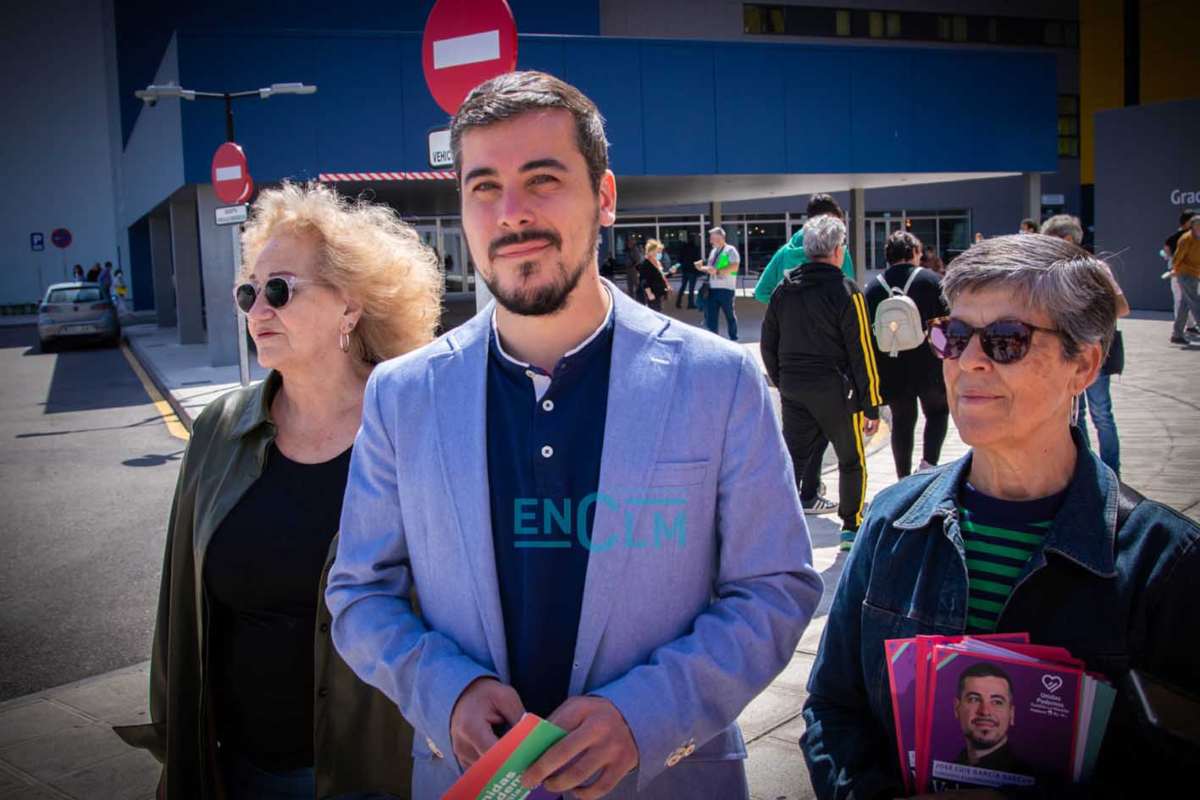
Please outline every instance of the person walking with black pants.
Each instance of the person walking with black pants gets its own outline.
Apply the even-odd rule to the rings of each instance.
[[[923,456],[919,469],[930,468],[938,463],[948,428],[949,410],[940,361],[924,342],[912,349],[898,351],[894,357],[880,349],[879,342],[872,337],[876,351],[875,357],[879,370],[883,402],[891,408],[892,416],[891,446],[897,475],[901,479],[911,474],[918,404],[926,419],[923,437]],[[886,241],[885,256],[889,266],[882,276],[870,282],[865,293],[870,320],[874,320],[880,304],[897,290],[914,302],[920,315],[923,330],[927,329],[929,321],[948,314],[941,293],[941,280],[934,271],[921,267],[923,248],[918,238],[905,231],[896,231]]]
[[[805,263],[789,272],[772,296],[763,322],[760,346],[766,371],[781,393],[783,432],[802,497],[815,492],[817,487],[805,485],[805,468],[811,458],[820,458],[824,436],[833,445],[839,461],[839,513],[842,523],[840,549],[849,550],[862,519],[867,483],[864,435],[871,435],[878,429],[879,381],[864,297],[856,285],[841,272],[846,236],[846,225],[834,215],[811,218],[804,226]]]
[[[693,262],[698,259],[698,248],[689,240],[684,242],[680,257],[680,265],[681,282],[675,304],[676,308],[680,308],[685,294],[687,294],[687,309],[696,309],[695,298],[696,285],[701,274],[695,267]]]

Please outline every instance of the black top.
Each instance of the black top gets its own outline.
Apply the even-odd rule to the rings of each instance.
[[[880,403],[875,351],[869,340],[871,336],[864,297],[856,284],[842,273],[840,267],[812,261],[790,270],[772,294],[762,326],[760,348],[767,374],[784,395],[803,394],[805,384],[817,381],[827,382],[833,376],[841,376],[847,395],[847,405],[865,413],[868,418],[876,420]]]
[[[1165,247],[1169,255],[1173,256],[1179,240],[1188,229],[1179,229],[1170,235],[1164,242]]]
[[[648,259],[645,259],[638,264],[640,300],[645,300],[644,288],[648,287],[653,295],[653,299],[663,300],[670,290],[666,279],[661,270]]]
[[[220,524],[209,546],[203,574],[211,601],[212,618],[209,661],[219,740],[267,771],[295,769],[313,765],[314,633],[321,573],[338,526],[350,460],[350,450],[323,464],[303,464],[289,460],[272,444],[268,449],[263,473]]]
[[[610,313],[607,325],[578,350],[560,359],[551,378],[537,368],[520,364],[503,353],[494,331],[491,338],[487,375],[487,459],[493,542],[511,681],[527,711],[546,717],[567,699],[581,614],[596,504],[605,500],[597,495],[604,441],[614,320]],[[540,399],[537,394],[539,384],[547,387]]]
[[[928,388],[944,387],[941,362],[926,343],[914,349],[899,352],[895,358],[880,350],[872,332],[871,337],[879,370],[882,395],[885,403],[902,396],[910,396]],[[942,298],[940,278],[933,271],[923,268],[913,280],[907,295],[917,305],[923,324],[949,313]],[[865,292],[868,308],[868,320],[873,323],[878,307],[890,294],[876,279],[870,279]],[[915,266],[902,263],[889,266],[883,274],[884,281],[892,288],[902,289]]]

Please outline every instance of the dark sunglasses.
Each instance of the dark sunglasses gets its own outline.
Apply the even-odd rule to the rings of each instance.
[[[987,357],[998,364],[1009,364],[1017,362],[1026,356],[1030,349],[1034,331],[1041,331],[1058,335],[1058,331],[1029,324],[1019,320],[1005,319],[995,321],[981,328],[976,328],[961,320],[951,317],[941,317],[929,321],[928,341],[932,350],[940,359],[958,359],[965,351],[976,332],[980,335],[981,348]]]
[[[319,283],[318,281],[302,279],[290,276],[273,276],[260,286],[252,282],[242,283],[234,287],[234,299],[239,309],[248,315],[261,291],[268,305],[274,309],[282,308],[289,303],[298,286]]]

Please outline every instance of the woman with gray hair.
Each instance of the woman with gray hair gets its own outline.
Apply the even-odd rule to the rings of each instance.
[[[1102,262],[1070,242],[1045,236],[1013,235],[984,240],[953,260],[943,284],[950,314],[930,323],[928,342],[942,362],[951,414],[970,452],[958,461],[906,479],[876,497],[844,569],[812,676],[802,746],[818,797],[903,795],[885,667],[884,640],[927,634],[1029,633],[1034,643],[1064,647],[1118,686],[1118,698],[1100,754],[1094,781],[1116,797],[1144,791],[1146,778],[1175,771],[1139,724],[1129,685],[1132,669],[1194,694],[1200,692],[1200,648],[1185,644],[1200,636],[1200,526],[1120,484],[1115,474],[1085,447],[1070,423],[1075,399],[1097,374],[1113,335],[1118,306]],[[1036,775],[1042,794],[1056,796],[1052,778]]]

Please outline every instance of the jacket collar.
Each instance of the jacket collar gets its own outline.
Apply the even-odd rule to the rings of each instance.
[[[265,379],[252,389],[235,423],[231,429],[232,436],[240,438],[255,430],[264,423],[271,423],[270,408],[272,402],[282,383],[282,377],[278,371],[271,370]]]
[[[1115,577],[1115,547],[1119,482],[1113,472],[1086,447],[1077,431],[1071,430],[1078,453],[1075,469],[1064,501],[1045,540],[1044,550],[1060,554],[1101,577]],[[928,527],[935,516],[945,518],[956,514],[959,488],[969,476],[972,453],[968,454],[939,471],[913,503],[898,516],[892,527],[902,530],[918,530]]]

